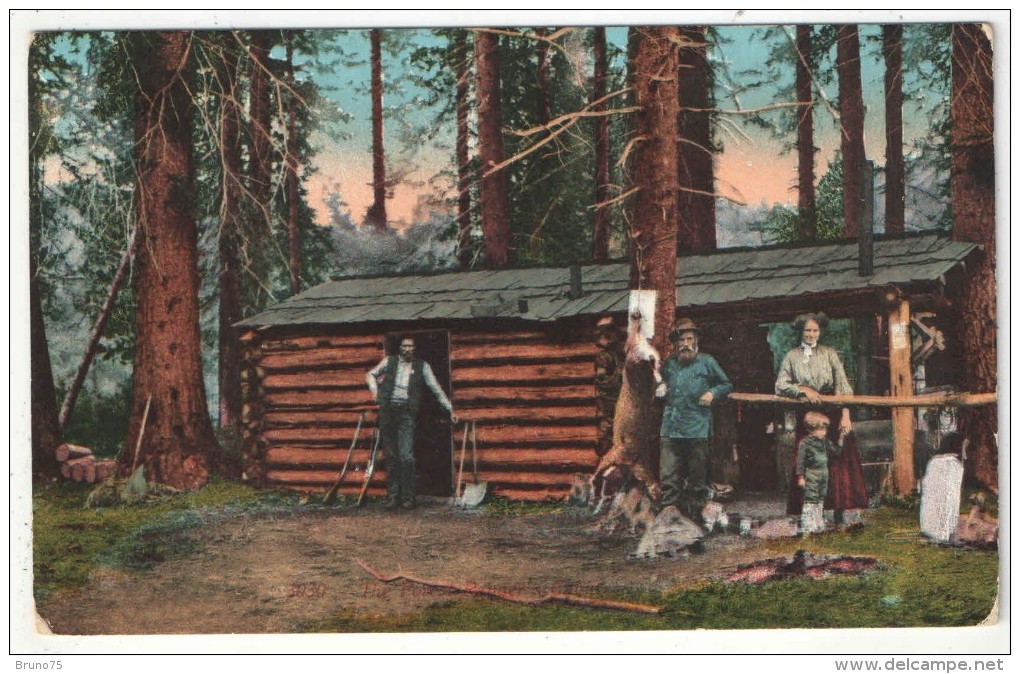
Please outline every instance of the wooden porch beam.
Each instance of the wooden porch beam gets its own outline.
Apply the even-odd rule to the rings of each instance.
[[[970,407],[997,404],[997,393],[933,393],[935,394],[913,395],[901,397],[866,395],[820,395],[822,404],[843,407],[861,406],[893,408],[902,407]],[[735,392],[728,395],[727,398],[741,403],[754,404],[810,405],[814,404],[802,398],[795,399],[768,394]]]
[[[893,398],[913,396],[913,374],[911,364],[910,305],[908,301],[902,300],[889,310],[888,320],[890,391]],[[893,468],[894,488],[899,495],[909,494],[915,487],[914,462],[914,413],[912,409],[903,407],[894,407],[892,413],[894,450],[893,451]]]

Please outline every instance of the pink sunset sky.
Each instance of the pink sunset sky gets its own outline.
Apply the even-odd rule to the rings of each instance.
[[[779,141],[761,137],[752,139],[723,137],[724,151],[715,157],[716,188],[721,197],[745,205],[796,203],[797,164],[795,152],[783,152]],[[327,224],[329,216],[325,200],[338,184],[352,216],[359,223],[372,200],[371,156],[366,152],[345,151],[341,148],[327,148],[317,154],[314,160],[316,171],[306,182],[309,202],[317,213],[317,222]],[[387,216],[399,230],[412,223],[420,196],[426,192],[414,184],[404,183],[396,187],[392,198],[387,200]],[[872,114],[866,125],[867,156],[880,164],[884,163],[885,149],[881,121]],[[453,169],[452,160],[448,163],[445,156],[435,153],[429,161],[419,161],[417,169],[409,175],[414,182],[421,182],[443,169]],[[837,150],[834,133],[817,140],[819,150],[816,156],[816,181],[820,179]]]

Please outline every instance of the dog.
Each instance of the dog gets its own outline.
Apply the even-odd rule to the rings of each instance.
[[[656,519],[656,506],[643,485],[619,467],[613,466],[611,475],[602,482],[603,490],[593,513],[602,517],[594,529],[598,534],[611,535],[622,531],[632,535],[637,535],[651,528]],[[610,497],[609,491],[613,492]]]

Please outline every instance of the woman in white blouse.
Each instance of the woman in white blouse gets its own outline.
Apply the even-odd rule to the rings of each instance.
[[[828,318],[823,314],[806,314],[797,317],[793,325],[801,336],[801,344],[788,352],[784,358],[777,377],[775,389],[777,395],[793,398],[803,398],[813,405],[798,405],[796,443],[806,434],[803,424],[803,415],[812,408],[830,416],[829,438],[843,447],[841,454],[829,462],[830,478],[825,507],[834,510],[837,524],[859,522],[859,509],[868,507],[868,500],[859,453],[856,448],[849,407],[822,406],[820,395],[852,395],[853,391],[837,351],[819,343],[822,332],[828,325]],[[804,493],[792,480],[788,502],[788,513],[800,515]]]

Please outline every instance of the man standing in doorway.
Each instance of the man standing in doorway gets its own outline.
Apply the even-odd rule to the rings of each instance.
[[[712,414],[710,406],[732,392],[733,388],[728,378],[716,360],[708,354],[699,353],[699,339],[700,331],[690,319],[684,318],[677,321],[669,336],[675,352],[662,365],[663,382],[655,393],[659,397],[664,397],[666,402],[660,433],[660,476],[662,487],[662,506],[675,505],[692,520],[700,524],[702,520],[702,511],[712,494],[707,482],[707,459],[712,428]]]
[[[453,424],[457,421],[452,405],[436,379],[428,363],[415,357],[415,341],[411,336],[400,340],[399,356],[387,356],[366,375],[367,385],[379,406],[379,425],[382,446],[387,459],[387,486],[388,494],[387,509],[394,510],[402,506],[408,509],[416,508],[414,441],[416,421],[424,386],[428,387],[439,402],[450,414]]]

